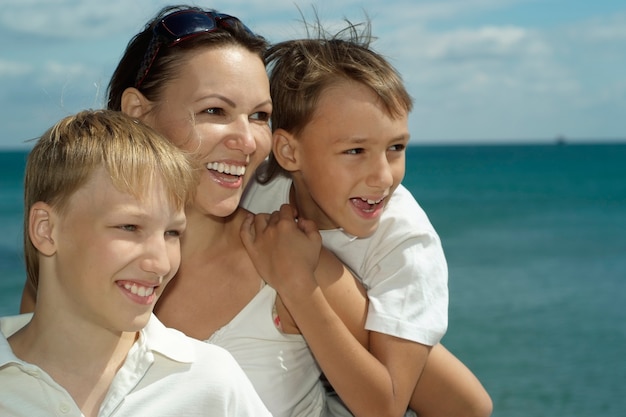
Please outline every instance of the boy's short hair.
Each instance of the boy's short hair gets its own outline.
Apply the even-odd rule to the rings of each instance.
[[[161,180],[168,196],[168,203],[180,210],[194,197],[198,173],[190,158],[159,134],[143,123],[120,112],[107,110],[86,110],[61,120],[43,134],[29,154],[25,170],[24,191],[24,253],[28,280],[36,289],[38,284],[38,254],[29,237],[29,211],[33,204],[40,201],[47,203],[60,213],[64,211],[71,196],[88,181],[91,175],[100,167],[105,168],[113,184],[119,191],[128,193],[140,199],[155,178]]]
[[[410,112],[412,108],[412,99],[406,89],[399,73],[383,56],[373,50],[370,45],[373,39],[369,22],[358,25],[348,23],[347,27],[334,35],[326,35],[318,21],[315,38],[290,40],[278,43],[271,47],[266,54],[266,64],[270,72],[270,88],[274,108],[271,118],[272,130],[283,129],[294,135],[298,135],[310,121],[320,96],[329,87],[348,80],[358,82],[370,88],[379,98],[383,106],[390,116],[399,117]],[[268,163],[258,179],[265,183],[282,170],[271,154]]]

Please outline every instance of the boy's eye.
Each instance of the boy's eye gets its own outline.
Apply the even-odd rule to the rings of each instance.
[[[117,226],[122,230],[131,232],[137,230],[137,226],[135,225],[129,224],[125,224],[127,225],[123,225]]]
[[[355,149],[350,149],[345,151],[346,154],[354,155],[359,154],[365,151],[364,150],[363,148],[353,148]]]
[[[394,151],[401,151],[405,150],[406,146],[407,145],[401,144],[398,144],[390,146],[389,150]]]
[[[182,234],[182,231],[180,230],[169,230],[165,232],[166,237],[167,236],[179,238]]]

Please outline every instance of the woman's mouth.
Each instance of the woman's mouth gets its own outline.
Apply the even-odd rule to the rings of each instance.
[[[221,174],[226,174],[236,176],[243,176],[246,171],[246,167],[241,165],[229,164],[221,162],[210,162],[205,166],[210,170],[215,171]]]

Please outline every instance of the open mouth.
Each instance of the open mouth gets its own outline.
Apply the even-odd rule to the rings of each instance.
[[[221,174],[225,174],[235,176],[243,176],[246,171],[246,167],[240,165],[228,164],[220,162],[211,162],[206,165],[207,169],[217,172]]]
[[[375,200],[356,197],[358,198],[351,198],[352,204],[358,209],[364,212],[369,213],[373,212],[380,208],[382,204],[385,199],[385,197]]]
[[[136,295],[140,297],[148,297],[152,295],[154,293],[155,287],[148,287],[140,286],[134,283],[126,283],[122,286],[134,295]]]

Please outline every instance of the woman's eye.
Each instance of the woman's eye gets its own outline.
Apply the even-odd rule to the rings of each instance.
[[[257,113],[253,113],[250,117],[251,119],[260,121],[264,122],[268,122],[270,119],[270,113],[266,112],[255,112]]]
[[[389,149],[392,151],[401,151],[405,150],[406,146],[407,145],[401,144],[395,144],[397,145],[392,145]]]
[[[209,108],[203,111],[206,113],[212,115],[216,115],[220,116],[225,114],[224,110],[221,108]]]

